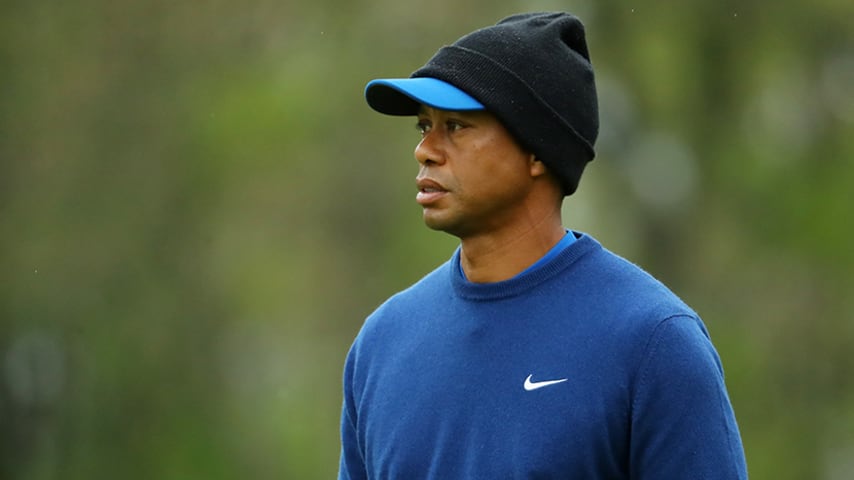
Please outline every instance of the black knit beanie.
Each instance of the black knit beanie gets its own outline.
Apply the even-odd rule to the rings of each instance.
[[[431,77],[450,83],[472,96],[497,117],[520,144],[542,161],[560,179],[565,196],[576,191],[584,166],[595,157],[594,145],[598,134],[598,105],[593,71],[586,43],[583,24],[577,17],[566,13],[525,13],[507,17],[495,25],[481,29],[464,36],[451,45],[443,47],[422,67],[412,74],[410,78]]]

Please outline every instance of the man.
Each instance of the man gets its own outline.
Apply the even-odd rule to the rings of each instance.
[[[720,361],[697,314],[664,286],[636,266],[608,251],[590,236],[564,229],[560,216],[562,199],[575,191],[585,164],[593,158],[599,122],[594,80],[582,24],[575,16],[562,13],[517,14],[441,49],[408,79],[374,80],[366,88],[367,103],[382,114],[415,116],[422,138],[414,153],[419,166],[416,197],[428,227],[458,236],[462,244],[449,261],[406,290],[390,298],[366,320],[346,359],[339,479],[489,479],[522,478],[609,479],[734,479],[747,477],[742,444],[724,383]]]

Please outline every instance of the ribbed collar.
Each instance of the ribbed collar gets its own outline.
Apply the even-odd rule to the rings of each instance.
[[[450,272],[452,286],[456,294],[462,298],[478,301],[495,300],[515,296],[540,285],[571,266],[575,262],[584,255],[593,250],[601,248],[600,243],[587,234],[576,232],[569,232],[576,236],[576,241],[553,258],[550,262],[530,272],[526,272],[507,280],[491,283],[473,283],[464,278],[461,272],[460,259],[461,251],[458,247],[451,259]]]

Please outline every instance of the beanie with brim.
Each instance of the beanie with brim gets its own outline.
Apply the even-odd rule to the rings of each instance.
[[[560,181],[565,195],[575,193],[585,165],[595,157],[594,145],[598,134],[598,106],[594,77],[581,21],[571,14],[555,12],[518,14],[501,20],[498,24],[475,31],[440,49],[426,64],[404,79],[378,79],[368,83],[365,93],[368,104],[377,111],[391,115],[416,115],[421,105],[453,111],[486,110],[495,115],[522,146],[541,160]]]

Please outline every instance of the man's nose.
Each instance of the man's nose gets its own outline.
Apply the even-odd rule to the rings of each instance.
[[[415,148],[415,159],[423,166],[434,164],[440,164],[444,163],[444,150],[441,148],[439,136],[433,129],[423,135],[421,140]]]

